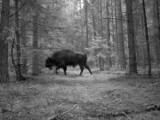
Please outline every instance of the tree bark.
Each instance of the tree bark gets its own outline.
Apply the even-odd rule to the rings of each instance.
[[[95,0],[92,0],[92,21],[93,33],[94,40],[96,37],[96,29],[95,16],[95,11],[94,6],[95,8],[94,4],[95,6]]]
[[[150,51],[149,38],[148,33],[147,20],[145,6],[145,1],[143,0],[142,1],[143,8],[144,20],[145,34],[146,38],[147,50],[148,64],[148,76],[150,79],[151,75],[151,62]]]
[[[85,18],[86,32],[86,47],[88,47],[89,41],[88,27],[88,5],[87,0],[84,0],[85,12]]]
[[[114,3],[113,2],[115,1],[111,0],[111,10],[112,24],[112,32],[113,46],[113,52],[116,52],[116,45],[115,32],[115,26],[114,13]],[[114,56],[114,60],[112,61],[112,65],[116,65],[116,60],[117,62],[116,57],[117,56]],[[113,61],[114,61],[114,62],[113,63]]]
[[[112,65],[111,60],[111,48],[110,35],[111,35],[110,32],[110,20],[109,16],[110,18],[109,13],[110,15],[109,10],[109,3],[107,0],[106,5],[106,17],[107,15],[106,23],[106,27],[107,31],[106,29],[107,34],[106,35],[108,48],[107,52],[107,56],[106,60],[107,60],[108,69],[110,69]]]
[[[34,75],[38,75],[40,72],[40,68],[39,63],[40,65],[39,60],[39,58],[38,45],[39,47],[38,43],[39,45],[38,40],[38,29],[39,15],[38,10],[35,10],[35,15],[33,15],[33,46],[34,50],[33,57],[33,64],[32,68],[33,72],[32,70],[33,74]]]
[[[155,64],[156,62],[156,66],[159,66],[160,62],[160,38],[159,34],[160,34],[159,26],[159,22],[157,21],[159,21],[159,17],[157,16],[159,16],[157,7],[158,7],[157,3],[158,4],[157,0],[154,0],[153,5],[153,27],[154,31],[153,29],[154,34],[153,32],[154,38],[153,36],[154,42],[154,46],[155,52],[156,60]]]
[[[159,42],[160,44],[160,19],[159,15],[160,17],[159,6],[159,0],[156,0],[156,3],[157,7],[156,5],[157,11],[157,15],[158,25],[158,29],[159,35],[158,33]]]
[[[116,17],[115,22],[115,37],[116,51],[116,63],[118,70],[119,68],[119,45],[118,36],[118,32],[117,27],[118,29],[117,24],[117,20],[118,22],[117,17],[117,7],[116,9],[117,5],[117,0],[115,0],[115,19]]]
[[[28,62],[27,57],[26,49],[27,45],[26,32],[26,26],[25,21],[23,24],[22,22],[21,29],[21,36],[23,49],[22,54],[23,52],[22,59],[22,72],[23,74],[27,74],[27,60]]]
[[[140,5],[140,1],[138,0],[134,0],[132,3],[132,15],[133,13],[133,9],[134,11],[133,23],[134,27],[134,36],[135,44],[136,56],[137,66],[140,65],[141,65],[140,62],[140,58],[141,58],[139,50],[141,46],[140,43],[139,37],[140,33],[139,34],[140,26],[140,16],[139,18],[140,14],[140,8],[138,8],[136,7]]]
[[[7,39],[8,35],[9,24],[9,20],[10,6],[10,0],[2,0],[2,4],[1,17],[0,32],[0,83],[8,82],[9,80],[8,62],[8,43]]]
[[[17,57],[17,65],[15,69],[17,69],[16,72],[16,77],[18,78],[15,78],[19,81],[24,80],[26,79],[22,76],[21,69],[21,46],[20,48],[21,44],[20,40],[19,27],[19,0],[15,0],[15,21],[16,27],[15,28],[16,42]]]
[[[100,16],[100,36],[102,41],[103,39],[104,36],[103,35],[103,17],[102,4],[102,0],[99,0],[99,4]],[[100,70],[104,70],[104,58],[103,57],[99,57],[99,60]],[[101,54],[103,54],[103,50],[101,49],[100,53],[101,51]],[[102,44],[101,42],[100,44]]]
[[[137,74],[137,67],[136,56],[135,43],[134,32],[133,17],[132,5],[132,1],[128,0],[126,0],[126,4],[127,20],[128,36],[128,40],[129,56],[129,73],[132,74]]]
[[[103,38],[103,17],[102,4],[102,0],[100,0],[99,3],[100,15],[100,33],[102,40]]]
[[[117,15],[116,16],[118,20],[117,21],[117,27],[118,41],[119,55],[118,58],[119,56],[119,61],[120,69],[123,70],[126,68],[126,62],[125,55],[124,40],[123,25],[122,15],[121,0],[116,0],[116,4],[117,2],[116,7],[117,13],[116,11]]]

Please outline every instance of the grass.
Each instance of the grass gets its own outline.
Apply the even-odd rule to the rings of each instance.
[[[52,72],[47,72],[41,75],[36,77],[30,78],[25,82],[13,82],[6,84],[0,84],[0,111],[1,109],[0,117],[4,120],[47,120],[50,116],[55,115],[60,115],[59,119],[64,120],[128,120],[130,117],[134,120],[160,120],[160,112],[158,111],[145,112],[138,114],[132,114],[128,117],[124,116],[115,117],[107,116],[109,113],[113,113],[120,112],[126,110],[134,111],[143,110],[147,106],[153,104],[160,105],[160,96],[159,92],[160,80],[157,78],[151,79],[147,79],[143,76],[137,75],[131,77],[127,76],[122,72],[104,71],[93,71],[93,75],[89,75],[88,71],[84,71],[83,76],[78,76],[79,72],[70,69],[67,71],[69,75],[65,76],[60,70],[60,75],[56,75]],[[61,114],[73,108],[72,110],[61,116]]]

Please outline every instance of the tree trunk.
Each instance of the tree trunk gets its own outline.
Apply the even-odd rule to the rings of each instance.
[[[117,30],[118,34],[117,32],[118,36],[118,46],[119,50],[117,51],[119,51],[119,55],[118,58],[119,56],[119,61],[120,69],[123,70],[126,68],[126,62],[125,55],[124,40],[123,25],[122,15],[121,0],[116,0],[117,5],[116,3],[117,16],[116,14],[118,20],[117,21]]]
[[[156,0],[156,3],[157,7],[156,5],[157,11],[157,15],[158,25],[158,29],[159,35],[158,33],[159,42],[160,44],[160,19],[159,15],[160,17],[159,4],[159,0]]]
[[[108,69],[110,69],[112,65],[111,60],[111,48],[110,35],[110,20],[109,16],[110,18],[109,13],[110,15],[109,10],[109,3],[107,0],[106,5],[106,17],[107,15],[106,22],[107,27],[106,25],[106,27],[107,31],[106,29],[107,34],[106,35],[108,48],[107,53],[107,57],[106,57]]]
[[[116,1],[118,0],[115,0],[115,19],[116,17],[115,22],[115,37],[116,51],[116,62],[118,70],[119,68],[119,45],[118,36],[117,23],[118,19],[117,21],[117,10],[116,5],[117,7],[117,2]]]
[[[33,57],[33,64],[32,68],[33,72],[33,75],[38,75],[40,72],[40,68],[39,63],[40,65],[39,61],[39,57],[38,46],[38,23],[39,15],[38,10],[35,10],[35,15],[33,15],[33,46],[34,50]]]
[[[21,44],[20,41],[19,26],[19,0],[15,0],[15,22],[16,26],[15,31],[16,38],[16,42],[17,56],[17,65],[15,69],[17,69],[16,72],[16,79],[19,81],[24,80],[26,79],[22,76],[21,69],[21,46],[20,48]]]
[[[102,7],[102,0],[100,0],[99,3],[100,17],[100,33],[101,39],[102,41],[104,36],[103,35],[103,16],[102,12],[103,14]],[[99,60],[100,70],[104,70],[104,58],[103,57],[99,57]],[[103,54],[103,50],[99,51],[102,53],[100,54]],[[100,44],[102,44],[101,42]]]
[[[132,1],[128,0],[126,0],[126,4],[127,20],[128,35],[128,39],[129,55],[129,73],[132,74],[137,74],[137,69],[136,54],[135,45],[134,32],[133,17],[132,5]]]
[[[141,8],[143,7],[139,8],[139,25],[142,27],[138,28],[141,30],[137,31],[140,33],[138,33],[138,37],[140,37],[140,39],[138,39],[137,44],[139,47],[138,46],[139,54],[139,59],[138,57],[139,62],[139,66],[144,68],[146,66],[145,62],[146,64],[146,46],[145,42],[146,44],[145,39],[145,34],[144,21],[143,8]],[[136,22],[137,24],[137,21]]]
[[[21,36],[23,49],[22,62],[22,72],[23,74],[27,74],[27,56],[26,49],[27,45],[26,32],[26,24],[24,23],[22,23],[21,28]]]
[[[114,5],[113,0],[111,0],[111,9],[112,23],[112,32],[113,46],[113,52],[116,52],[116,45],[115,32],[115,27],[114,23],[115,25],[114,16]],[[116,56],[114,56],[114,61],[113,59],[114,62],[112,62],[112,66],[113,65],[117,64],[115,63],[117,60],[116,61]],[[112,54],[113,54],[113,53],[112,52]]]
[[[103,16],[102,12],[103,14],[102,7],[102,0],[100,0],[99,3],[100,15],[100,33],[102,40],[103,38]]]
[[[93,36],[95,40],[96,37],[96,29],[95,16],[95,9],[94,11],[95,0],[92,0],[92,20],[93,24],[92,22],[93,32]]]
[[[158,17],[159,19],[158,15],[159,17],[158,12],[157,6],[158,7],[157,3],[158,5],[157,0],[154,0],[153,5],[153,26],[154,28],[153,33],[154,31],[153,35],[156,36],[152,38],[154,38],[154,46],[156,57],[156,66],[159,66],[160,62],[160,35],[159,37],[160,32],[159,27],[158,29],[159,24],[158,20],[159,21]]]
[[[81,24],[81,36],[84,36],[84,29],[83,20],[80,20]],[[82,37],[81,42],[81,51],[85,52],[84,51],[84,39]],[[80,10],[83,8],[82,3],[84,2],[80,0]],[[81,10],[80,13],[81,16],[79,17],[82,17],[82,12]]]
[[[149,38],[148,33],[147,20],[145,6],[145,2],[146,1],[142,0],[143,8],[144,20],[145,34],[146,38],[147,50],[148,64],[148,76],[150,79],[151,75],[151,62],[150,51]]]
[[[103,71],[104,69],[104,57],[103,59],[100,55],[100,57],[98,57],[99,61],[99,65],[100,71]]]
[[[89,41],[88,27],[88,5],[87,0],[84,0],[85,12],[85,18],[86,32],[86,47],[88,47]]]
[[[7,39],[8,35],[8,30],[6,29],[9,29],[9,21],[10,5],[10,0],[2,0],[2,4],[1,17],[0,32],[0,83],[8,82],[9,80],[8,62],[8,43]]]
[[[140,23],[140,16],[139,18],[140,14],[140,10],[142,9],[136,7],[140,5],[140,1],[138,0],[134,0],[132,3],[132,13],[133,15],[133,11],[134,9],[134,14],[133,21],[134,25],[133,23],[134,27],[134,36],[135,44],[136,56],[137,66],[140,65],[141,65],[140,62],[140,58],[141,58],[139,50],[141,46],[140,43],[139,37],[140,33],[139,34],[140,26],[141,26]]]

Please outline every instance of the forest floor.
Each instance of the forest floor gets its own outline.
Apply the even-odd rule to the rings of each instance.
[[[28,78],[28,81],[22,82],[16,82],[14,81],[10,83],[0,85],[0,120],[46,120],[51,117],[55,120],[160,120],[160,111],[153,108],[154,105],[160,106],[160,79],[157,78],[149,79],[141,75],[133,75],[132,77],[126,76],[124,71],[105,71],[93,70],[93,75],[90,75],[86,69],[82,76],[78,76],[80,70],[78,69],[69,68],[67,72],[68,74],[66,77],[61,70],[59,75],[55,75],[53,71],[48,71],[39,76]],[[152,109],[145,109],[150,108]]]

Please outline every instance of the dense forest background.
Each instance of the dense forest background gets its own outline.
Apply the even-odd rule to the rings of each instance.
[[[32,73],[34,75],[40,74],[44,69],[45,58],[55,51],[61,49],[71,49],[71,50],[84,52],[88,54],[88,61],[91,67],[98,67],[103,70],[114,68],[122,70],[127,70],[127,73],[132,74],[137,74],[139,69],[140,70],[148,71],[148,75],[151,76],[151,72],[152,68],[158,68],[160,63],[160,20],[159,16],[160,9],[158,0],[149,1],[149,0],[144,1],[134,0],[133,1],[127,0],[60,0],[27,0],[29,1],[21,0],[1,0],[1,27],[0,31],[1,35],[0,56],[1,56],[0,63],[0,70],[1,82],[9,80],[9,72],[15,72],[18,80],[24,79],[22,74]]]
[[[160,0],[0,0],[0,88],[0,119],[5,120],[159,120],[160,118],[160,66]],[[45,67],[45,60],[56,51],[66,49],[86,53],[88,58],[88,63],[93,74],[91,76],[88,71],[84,71],[82,76],[78,76],[79,67],[68,67],[66,76],[60,70],[57,76],[54,70],[50,70]]]

